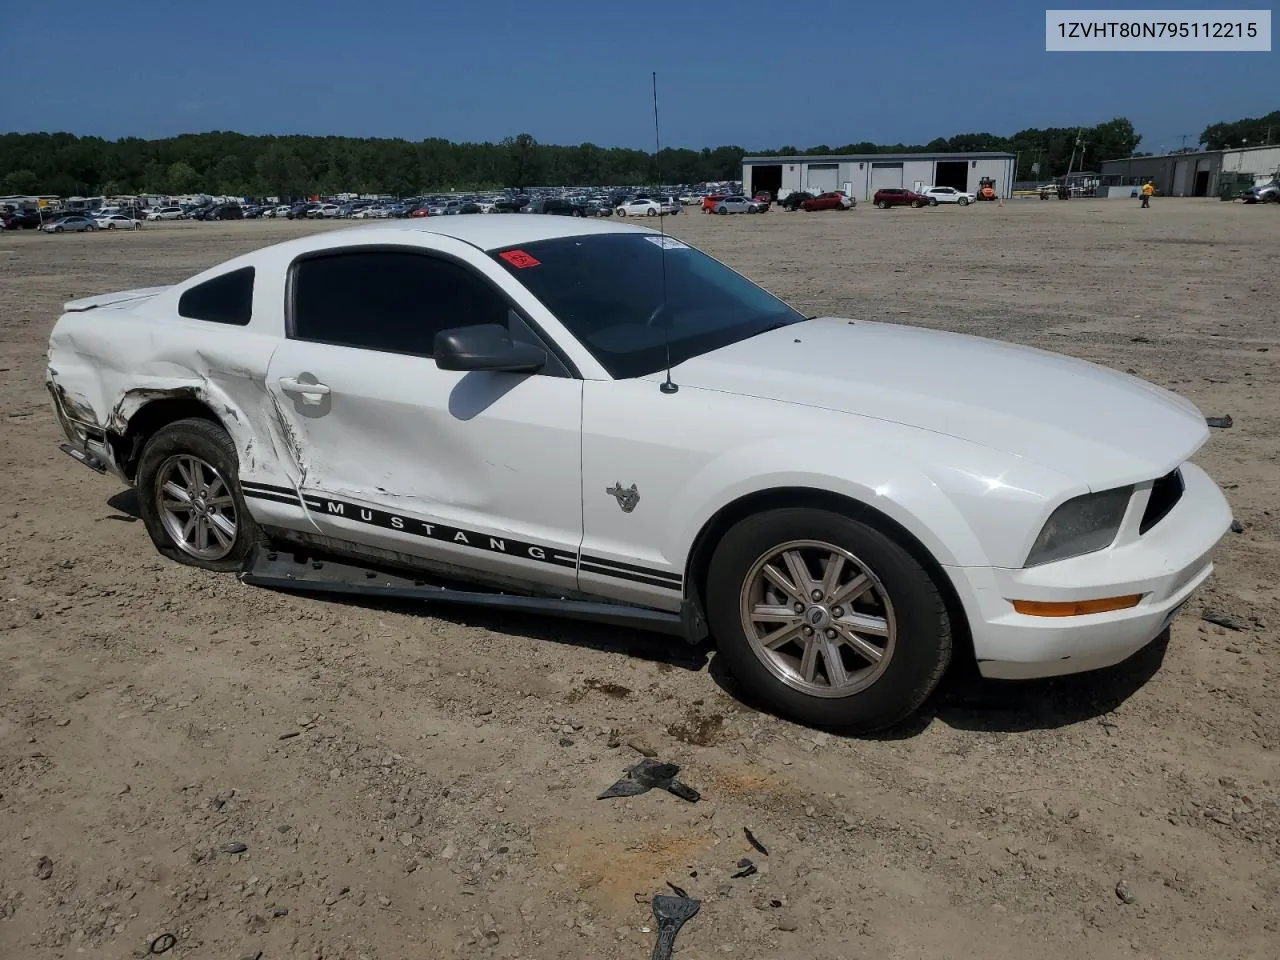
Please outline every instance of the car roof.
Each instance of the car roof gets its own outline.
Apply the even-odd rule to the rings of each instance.
[[[351,228],[367,237],[365,231],[386,233],[390,235],[406,233],[428,233],[457,239],[487,251],[545,240],[586,235],[657,232],[642,226],[616,222],[603,222],[591,219],[537,214],[482,214],[421,219]]]

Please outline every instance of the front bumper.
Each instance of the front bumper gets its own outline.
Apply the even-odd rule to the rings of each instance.
[[[1023,679],[1077,673],[1113,665],[1128,658],[1162,633],[1194,591],[1212,572],[1212,552],[1232,521],[1230,506],[1213,480],[1198,467],[1188,462],[1181,467],[1185,489],[1175,508],[1145,534],[1125,541],[1122,534],[1115,546],[1096,553],[1030,568],[947,567],[968,616],[978,667],[983,676],[1002,679]],[[1063,602],[1141,594],[1137,606],[1112,612],[1068,617],[1038,617],[1014,612],[1012,599]]]

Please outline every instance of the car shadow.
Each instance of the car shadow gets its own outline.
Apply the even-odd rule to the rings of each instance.
[[[1061,728],[1098,719],[1112,712],[1143,687],[1162,666],[1170,639],[1167,628],[1158,638],[1120,664],[1092,672],[1039,680],[1000,681],[981,678],[973,661],[957,660],[932,696],[914,715],[888,729],[868,734],[848,734],[852,738],[874,741],[898,741],[917,737],[937,720],[957,730],[991,733],[1023,733]],[[768,706],[749,696],[731,675],[720,656],[711,657],[708,673],[721,690],[749,709],[769,714]]]
[[[388,599],[291,590],[282,592],[311,597],[331,603],[390,612],[417,617],[427,617],[465,628],[480,629],[547,642],[611,653],[697,672],[707,667],[711,646],[708,642],[695,645],[669,635],[548,615],[516,613],[462,605],[443,600],[423,601]]]
[[[1160,636],[1126,660],[1114,666],[1085,673],[1037,680],[1010,681],[988,680],[979,675],[975,664],[957,664],[923,708],[909,720],[872,736],[876,740],[906,740],[924,731],[936,719],[955,729],[991,733],[1019,733],[1057,729],[1098,719],[1113,712],[1143,687],[1161,669],[1171,636],[1167,628]]]
[[[108,498],[107,505],[118,511],[116,515],[108,515],[106,519],[116,520],[123,522],[135,522],[141,518],[139,503],[136,490],[131,487],[120,491]]]

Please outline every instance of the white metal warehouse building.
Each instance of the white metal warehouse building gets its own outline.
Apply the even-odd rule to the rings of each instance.
[[[765,190],[776,197],[797,191],[817,193],[840,190],[859,200],[868,200],[879,189],[889,187],[916,189],[932,186],[949,186],[976,193],[983,178],[991,178],[998,196],[1011,197],[1016,168],[1016,157],[1014,153],[976,152],[970,153],[829,155],[744,157],[742,181],[748,197]]]
[[[1280,175],[1280,146],[1260,146],[1129,158],[1101,161],[1100,170],[1104,183],[1126,185],[1152,180],[1161,195],[1182,197],[1217,195],[1221,174],[1243,174],[1257,183],[1264,183]]]

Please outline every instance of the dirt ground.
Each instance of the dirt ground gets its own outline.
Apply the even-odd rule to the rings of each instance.
[[[646,958],[653,947],[650,899],[673,882],[703,902],[676,942],[679,960],[735,958],[1273,958],[1280,954],[1280,591],[1280,376],[1279,209],[1193,200],[1027,202],[957,208],[674,218],[669,227],[810,312],[919,324],[1032,344],[1135,372],[1233,420],[1196,458],[1225,488],[1243,529],[1224,540],[1215,576],[1172,628],[1171,638],[1111,672],[1008,686],[957,673],[912,724],[874,739],[842,739],[778,721],[741,702],[711,651],[637,633],[554,620],[329,602],[267,592],[159,559],[121,486],[64,457],[43,384],[45,341],[65,299],[172,281],[261,244],[330,225],[263,222],[150,224],[138,234],[0,236],[0,958],[143,956],[158,934],[177,938],[169,956],[196,958]],[[679,763],[704,800],[692,805],[659,791],[623,802],[593,799],[638,757],[637,746]],[[1208,610],[1232,617],[1233,630],[1201,620]],[[769,849],[766,856],[747,844],[745,826]],[[747,857],[759,872],[734,878]]]

